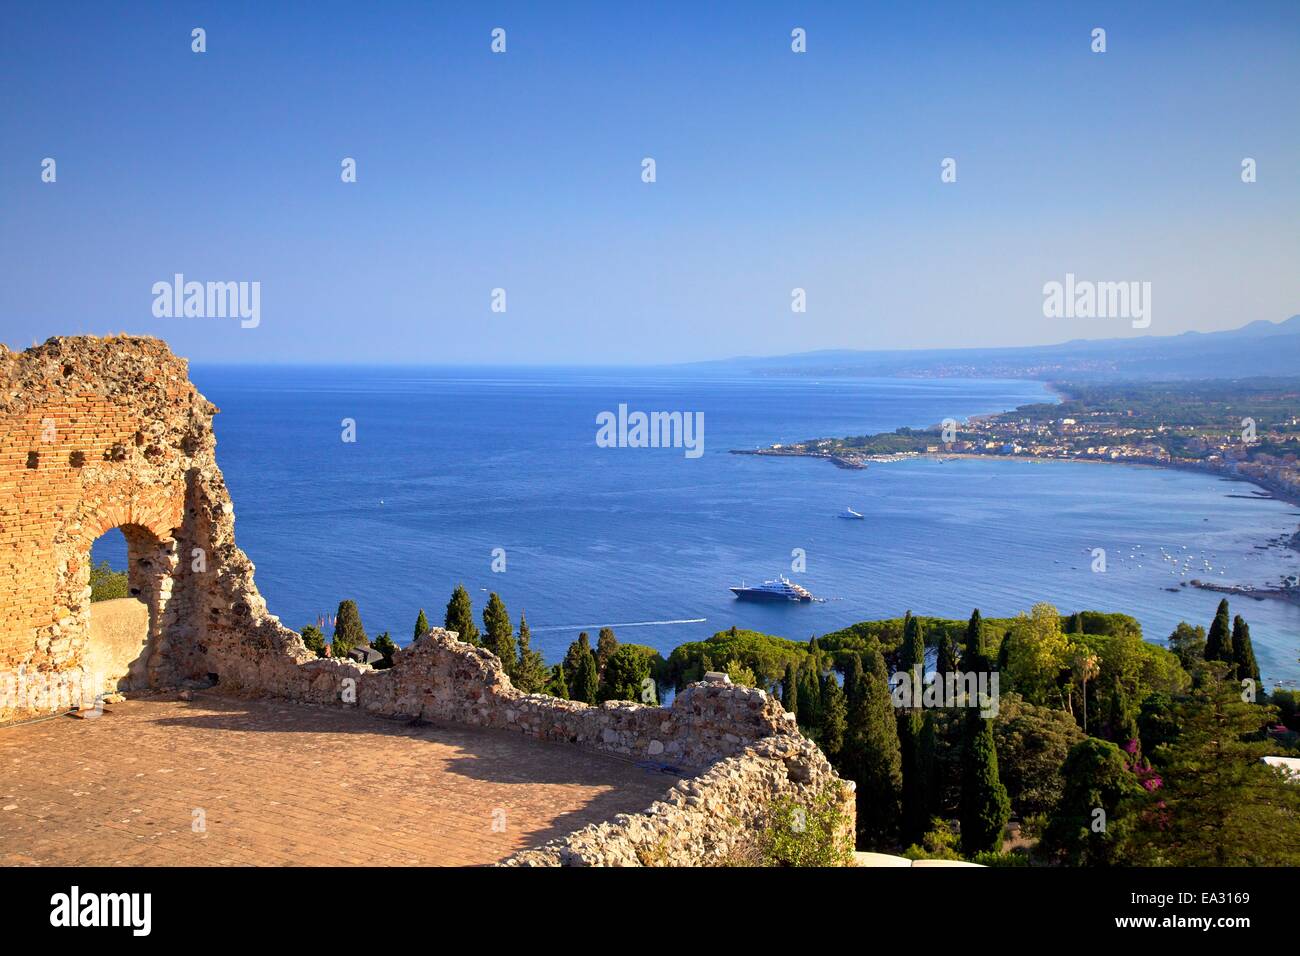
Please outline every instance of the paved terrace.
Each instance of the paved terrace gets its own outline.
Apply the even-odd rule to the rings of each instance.
[[[501,731],[454,726],[414,725],[336,708],[227,697],[200,691],[192,702],[144,698],[110,706],[94,721],[64,717],[0,729],[0,865],[481,865],[620,813],[642,810],[664,795],[676,777],[610,756]],[[494,831],[494,811],[504,810],[505,832]],[[194,832],[195,810],[203,811],[203,832]]]

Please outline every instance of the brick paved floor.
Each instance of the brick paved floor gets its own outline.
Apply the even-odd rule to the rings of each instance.
[[[0,730],[0,865],[216,865],[481,865],[620,813],[644,809],[666,792],[676,779],[615,758],[564,745],[539,742],[516,733],[451,726],[413,726],[352,711],[271,701],[245,701],[200,691],[194,701],[136,700],[109,706],[103,718],[85,721],[68,717]],[[493,832],[493,813],[504,810],[505,832]],[[203,811],[203,832],[195,832],[195,811]]]

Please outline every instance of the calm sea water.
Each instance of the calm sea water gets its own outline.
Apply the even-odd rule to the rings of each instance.
[[[1081,608],[1131,612],[1149,637],[1163,639],[1181,619],[1208,624],[1220,596],[1183,587],[1158,549],[1194,557],[1195,577],[1263,583],[1300,564],[1293,552],[1254,547],[1297,524],[1296,509],[1278,502],[1233,498],[1250,487],[1196,474],[1102,464],[912,460],[847,472],[817,460],[774,460],[728,454],[729,450],[828,435],[860,434],[1002,410],[1046,397],[1041,384],[1020,381],[812,380],[647,370],[194,367],[193,380],[217,406],[218,459],[234,497],[239,543],[257,565],[257,581],[274,614],[298,628],[350,597],[358,601],[368,633],[389,630],[400,644],[408,642],[420,607],[438,624],[454,584],[464,582],[480,611],[490,589],[500,592],[513,616],[526,611],[538,647],[555,662],[580,630],[613,624],[621,638],[667,650],[735,624],[801,640],[865,619],[915,612],[964,618],[977,605],[985,616],[1010,616],[1044,599],[1066,612]],[[645,411],[703,411],[705,454],[688,460],[681,449],[607,449],[595,445],[596,415],[624,404]],[[1232,608],[1248,619],[1265,681],[1300,679],[1300,606],[1249,599]],[[828,600],[812,605],[776,606],[736,602],[727,587],[786,574]],[[1090,549],[1107,548],[1108,573],[1092,574]],[[95,555],[120,560],[120,535],[113,534]],[[806,572],[791,572],[793,549],[806,552]],[[847,505],[867,515],[861,523],[836,518]],[[356,420],[356,442],[342,441],[344,418]],[[493,550],[505,550],[505,573],[492,571]]]

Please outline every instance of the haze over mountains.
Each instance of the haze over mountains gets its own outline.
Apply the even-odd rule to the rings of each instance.
[[[1257,320],[1235,329],[1211,333],[1189,332],[1178,335],[1071,341],[1054,345],[1010,348],[884,351],[828,350],[772,357],[739,357],[712,364],[751,368],[759,374],[818,376],[1025,378],[1088,380],[1165,380],[1300,376],[1300,313],[1280,322]]]

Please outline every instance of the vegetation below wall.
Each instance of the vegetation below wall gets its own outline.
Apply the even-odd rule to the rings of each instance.
[[[129,597],[128,577],[126,573],[113,570],[108,561],[102,561],[97,565],[92,565],[90,573],[91,602],[95,602]]]

